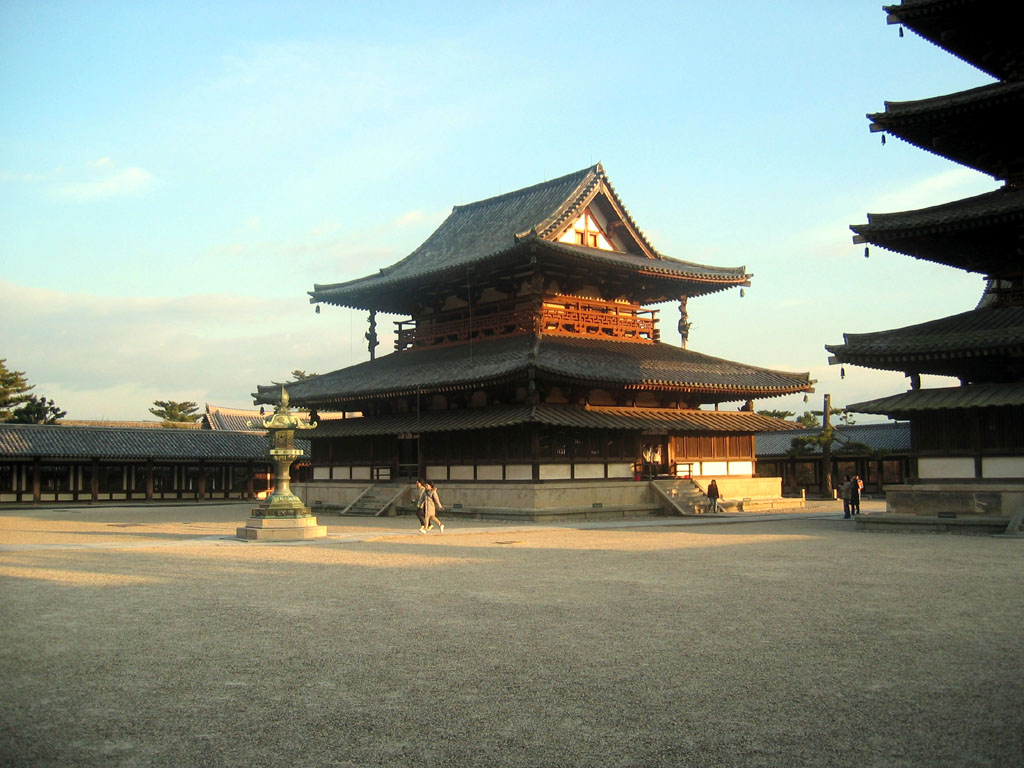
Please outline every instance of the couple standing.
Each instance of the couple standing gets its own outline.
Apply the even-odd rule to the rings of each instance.
[[[417,479],[416,485],[419,492],[417,503],[417,516],[421,524],[419,531],[424,534],[432,527],[435,520],[439,528],[439,533],[443,533],[445,526],[436,515],[437,511],[444,509],[433,483]]]

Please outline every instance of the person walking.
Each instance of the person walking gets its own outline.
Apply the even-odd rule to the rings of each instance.
[[[844,481],[840,487],[840,493],[843,503],[844,519],[849,519],[851,516],[851,487],[852,483],[850,475],[845,475]]]
[[[712,479],[707,489],[708,504],[707,509],[707,513],[716,514],[719,512],[719,503],[720,493],[715,479]]]
[[[426,484],[426,492],[424,498],[424,524],[420,529],[421,533],[426,534],[428,528],[432,526],[432,521],[436,521],[439,528],[439,533],[443,533],[445,528],[441,520],[438,518],[436,513],[444,509],[441,503],[434,484],[428,481]]]
[[[424,508],[426,492],[425,480],[417,479],[416,484],[417,493],[416,506],[416,515],[420,524],[421,531],[425,527]]]
[[[860,507],[862,483],[858,475],[854,475],[850,484],[850,508],[852,515],[856,516],[860,515]]]

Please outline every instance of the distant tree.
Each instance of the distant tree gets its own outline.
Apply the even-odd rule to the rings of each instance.
[[[197,413],[198,407],[196,403],[191,401],[154,401],[155,408],[150,408],[149,412],[167,422],[187,422],[189,423],[197,421],[201,415]]]
[[[314,372],[308,373],[300,369],[296,369],[291,372],[292,381],[299,381],[317,376],[320,374]]]
[[[38,397],[32,394],[24,403],[14,410],[8,421],[12,423],[31,424],[56,424],[67,412],[57,407],[52,399],[47,400],[45,396]]]
[[[790,417],[795,416],[794,412],[775,410],[760,410],[755,413],[761,415],[778,419],[785,420]]]
[[[851,412],[845,410],[841,410],[839,414],[839,421],[842,425],[847,426],[853,426],[856,422]]]
[[[797,417],[796,421],[806,428],[813,428],[822,425],[815,412],[807,411],[801,416]]]
[[[31,396],[26,393],[35,386],[29,385],[24,377],[24,372],[8,369],[6,365],[6,358],[0,360],[0,421],[8,421],[12,416],[14,409],[21,404],[29,400]]]

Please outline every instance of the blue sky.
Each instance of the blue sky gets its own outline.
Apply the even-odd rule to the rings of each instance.
[[[893,139],[883,147],[863,116],[890,101],[913,100],[986,84],[990,78],[909,32],[900,39],[877,2],[571,3],[271,3],[27,2],[0,0],[0,355],[75,418],[145,419],[155,398],[248,408],[256,384],[286,379],[292,369],[327,372],[365,359],[365,314],[327,307],[316,316],[305,295],[313,284],[346,280],[375,271],[410,253],[456,205],[509,191],[601,162],[637,223],[667,256],[723,266],[745,265],[755,278],[743,299],[736,290],[690,302],[691,349],[744,363],[811,373],[819,382],[809,405],[796,398],[758,401],[757,408],[818,409],[825,391],[837,405],[905,390],[903,375],[828,366],[824,344],[842,342],[842,334],[902,326],[973,308],[981,294],[982,278],[872,248],[867,260],[847,229],[866,215],[935,204],[995,188],[991,179]],[[676,307],[663,307],[663,339],[678,344]]]

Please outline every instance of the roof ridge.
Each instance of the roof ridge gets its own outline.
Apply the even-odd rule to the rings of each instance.
[[[492,204],[530,193],[549,186],[554,186],[565,182],[575,176],[579,176],[583,179],[593,172],[603,173],[602,164],[598,163],[591,166],[548,180],[515,190],[468,203],[453,206],[452,211],[469,209]]]

